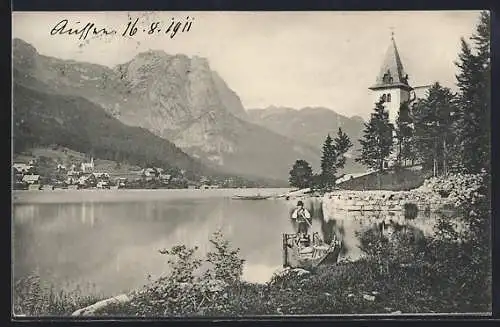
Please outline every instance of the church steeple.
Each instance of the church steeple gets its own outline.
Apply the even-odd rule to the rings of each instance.
[[[389,46],[387,50],[380,70],[376,80],[375,84],[369,87],[373,96],[374,103],[382,100],[384,101],[384,105],[389,113],[389,118],[391,123],[395,124],[401,104],[409,101],[412,88],[408,82],[408,77],[404,69],[394,36],[394,32],[392,32]]]
[[[377,77],[374,85],[369,88],[373,90],[389,88],[395,88],[411,89],[408,84],[408,76],[405,71],[401,60],[394,36],[394,32],[391,32],[391,41],[384,58],[381,68]]]

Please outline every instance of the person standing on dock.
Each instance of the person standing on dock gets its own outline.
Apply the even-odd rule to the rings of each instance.
[[[298,233],[307,234],[308,230],[308,226],[310,225],[309,219],[311,218],[311,214],[308,210],[304,208],[304,206],[303,202],[299,200],[297,204],[297,208],[293,211],[292,215],[292,219],[296,219],[296,220],[298,224]]]

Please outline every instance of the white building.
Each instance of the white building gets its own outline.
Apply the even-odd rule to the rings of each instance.
[[[94,172],[93,175],[98,179],[109,179],[110,177],[109,173],[103,172]]]
[[[40,175],[24,175],[22,181],[29,184],[38,184],[40,180]]]
[[[85,162],[81,163],[81,168],[82,172],[86,173],[91,172],[94,170],[94,160],[92,157],[89,163]]]
[[[15,163],[11,166],[19,173],[28,173],[33,167],[33,166],[28,164],[28,165],[24,163]]]
[[[407,102],[411,108],[411,105],[416,99],[424,97],[430,85],[412,87],[409,83],[409,77],[405,70],[393,35],[392,34],[390,44],[387,50],[380,70],[376,80],[375,84],[368,88],[372,91],[373,99],[373,103],[377,103],[381,99],[385,100],[384,105],[389,115],[389,120],[395,127],[401,104]],[[383,164],[387,167],[393,165],[397,157],[397,153],[394,151],[391,155],[387,163]],[[393,146],[396,150],[399,147]]]

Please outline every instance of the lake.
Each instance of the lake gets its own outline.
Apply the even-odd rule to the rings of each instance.
[[[71,289],[78,285],[93,288],[92,291],[111,296],[145,285],[148,274],[155,278],[167,270],[167,256],[160,254],[158,250],[181,244],[192,246],[197,245],[201,255],[210,249],[209,240],[212,233],[220,229],[233,246],[240,248],[242,258],[246,260],[243,279],[254,282],[266,282],[282,264],[282,233],[294,231],[295,227],[289,217],[295,201],[282,199],[272,199],[256,201],[236,200],[230,199],[233,194],[284,194],[288,189],[232,190],[133,190],[77,191],[71,190],[49,191],[13,191],[13,267],[15,280],[36,270],[43,279],[53,284],[56,289]],[[323,219],[318,198],[313,213],[313,231],[321,232],[324,238],[329,239],[333,232],[341,233],[347,247],[344,255],[354,258],[360,255],[355,233],[365,225],[362,221],[349,219],[347,215],[336,220]],[[427,218],[423,217],[413,221],[426,225]]]

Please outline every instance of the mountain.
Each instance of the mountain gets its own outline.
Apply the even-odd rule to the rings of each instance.
[[[235,176],[207,166],[189,156],[169,141],[162,138],[143,128],[125,125],[117,119],[106,113],[104,109],[81,97],[76,96],[60,95],[38,91],[22,86],[14,82],[13,95],[14,114],[13,135],[14,152],[19,153],[25,150],[40,146],[49,146],[55,144],[83,153],[91,153],[97,158],[128,163],[143,167],[151,165],[165,168],[177,174],[181,169],[185,171],[185,176],[191,179],[198,179],[202,176],[209,176],[213,180],[224,180],[229,178],[240,185],[281,187],[286,185],[275,179],[266,179],[248,175]]]
[[[281,135],[307,144],[320,150],[326,137],[329,133],[333,137],[337,134],[339,126],[350,138],[353,146],[347,155],[348,159],[345,167],[344,172],[353,173],[367,170],[353,160],[360,148],[359,139],[363,136],[364,121],[361,117],[357,116],[349,118],[345,116],[341,115],[330,109],[322,107],[306,107],[298,110],[293,108],[272,106],[264,109],[248,109],[247,113],[250,121]]]
[[[81,97],[49,94],[33,90],[14,83],[13,94],[14,118],[14,150],[18,152],[35,146],[56,144],[85,153],[92,153],[96,156],[103,159],[124,161],[142,166],[150,165],[184,169],[192,176],[207,173],[208,169],[171,143],[142,128],[127,126],[109,115],[101,108]]]
[[[184,55],[170,55],[162,51],[151,50],[137,55],[129,61],[112,68],[95,64],[65,60],[40,55],[34,47],[20,39],[14,39],[13,47],[14,79],[18,84],[48,93],[82,97],[103,108],[110,115],[126,125],[145,128],[160,137],[168,140],[205,164],[231,173],[287,180],[289,171],[295,160],[304,158],[315,167],[319,167],[320,154],[317,148],[275,132],[251,122],[238,96],[210,66],[206,59],[195,56],[191,58]]]

